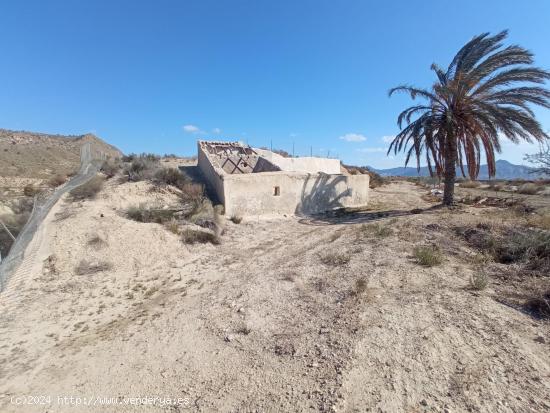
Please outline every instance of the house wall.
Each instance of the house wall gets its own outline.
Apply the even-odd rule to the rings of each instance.
[[[254,150],[284,171],[291,171],[295,172],[312,173],[310,174],[321,172],[328,174],[341,174],[341,169],[340,160],[336,159],[315,157],[305,157],[287,158],[268,150],[259,149],[255,148]]]
[[[356,207],[368,205],[369,175],[343,175],[311,174],[284,172],[266,172],[262,173],[235,175],[224,175],[223,183],[226,216],[237,215],[288,214],[312,214],[343,207]],[[275,195],[275,187],[279,187],[279,195]]]
[[[218,198],[221,203],[225,204],[224,190],[223,177],[223,171],[218,171],[211,163],[207,156],[202,149],[199,142],[198,149],[198,166],[203,174],[207,180],[210,186],[215,192]]]

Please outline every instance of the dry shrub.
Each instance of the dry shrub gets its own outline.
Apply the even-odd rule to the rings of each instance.
[[[176,219],[172,219],[164,224],[167,229],[171,232],[177,235],[181,234],[180,233],[179,223]]]
[[[367,290],[368,285],[368,281],[366,277],[361,277],[355,281],[354,290],[353,288],[352,295],[359,296],[363,295]]]
[[[49,179],[48,181],[48,185],[53,188],[57,187],[63,184],[67,181],[67,177],[62,175],[57,174]]]
[[[525,306],[524,304],[525,309],[533,315],[538,318],[543,318],[550,319],[550,290],[549,290],[538,296],[533,297],[526,301]]]
[[[130,155],[122,159],[129,159],[129,164],[124,167],[124,173],[130,181],[140,181],[146,179],[152,179],[157,171],[160,167],[160,158],[153,154],[142,154],[140,155]]]
[[[368,224],[370,225],[365,224],[361,225],[358,229],[359,235],[367,236],[371,237],[384,238],[392,235],[394,230],[387,225],[383,225],[379,223],[374,224]]]
[[[78,275],[85,275],[94,274],[99,272],[103,272],[112,269],[112,264],[108,262],[104,261],[93,261],[81,260],[79,264],[75,269],[75,273]]]
[[[418,264],[429,267],[435,266],[441,264],[443,261],[443,257],[440,250],[437,246],[433,245],[429,245],[427,246],[416,246],[413,251],[413,254]]]
[[[155,223],[162,224],[175,219],[175,214],[177,211],[170,209],[154,208],[150,207],[145,204],[140,204],[137,206],[133,206],[129,207],[126,211],[126,216],[130,219],[138,222],[147,223]]]
[[[501,228],[494,228],[489,225],[479,224],[474,228],[460,227],[454,230],[465,239],[468,244],[480,251],[491,255],[495,261],[504,264],[521,263],[524,269],[546,275],[550,274],[550,233],[543,231],[533,229]]]
[[[219,237],[214,233],[200,230],[196,230],[187,228],[182,233],[182,240],[185,244],[206,243],[210,243],[216,245],[220,243]]]
[[[488,224],[478,224],[474,227],[466,226],[454,227],[455,233],[465,239],[468,244],[473,247],[480,251],[490,253],[494,245],[494,238],[492,234],[492,227]]]
[[[154,176],[155,182],[173,186],[181,189],[187,184],[190,182],[190,178],[186,175],[182,173],[179,169],[175,168],[162,168],[157,171]]]
[[[470,278],[470,287],[474,290],[480,291],[486,288],[488,284],[488,277],[487,273],[483,270],[479,268],[477,268],[472,274]]]
[[[543,188],[532,183],[525,183],[518,187],[518,188],[517,192],[521,194],[534,195],[538,193],[538,192]]]
[[[24,195],[28,197],[33,197],[41,192],[40,189],[31,184],[29,184],[25,186],[23,190]]]
[[[522,231],[522,232],[510,230],[500,238],[495,240],[493,248],[493,254],[496,261],[506,264],[520,262],[524,263],[526,269],[536,271],[550,276],[550,233],[533,230]]]
[[[320,261],[324,264],[328,266],[340,266],[347,265],[351,259],[351,255],[341,252],[328,252],[319,256]]]
[[[240,224],[242,222],[243,218],[243,217],[238,214],[237,214],[230,216],[230,221],[231,221],[236,224]]]
[[[546,230],[550,230],[550,212],[546,211],[546,212],[534,215],[529,217],[528,220],[529,225],[532,226]]]
[[[460,187],[465,188],[478,188],[480,185],[481,184],[477,181],[466,180],[462,182],[459,183]]]
[[[99,193],[103,186],[104,178],[100,176],[95,176],[83,184],[71,190],[70,193],[72,200],[76,200],[93,199]]]
[[[196,204],[200,204],[204,198],[204,187],[199,184],[189,183],[185,183],[180,187],[181,193],[181,198],[182,202],[186,203],[190,202]]]
[[[107,160],[105,161],[104,161],[100,168],[100,170],[108,179],[113,177],[120,171],[121,167],[121,163],[115,160]]]

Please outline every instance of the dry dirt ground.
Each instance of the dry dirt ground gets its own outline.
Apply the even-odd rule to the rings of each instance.
[[[491,278],[488,288],[477,293],[468,288],[473,252],[446,232],[451,226],[492,220],[498,212],[493,208],[465,207],[457,211],[433,210],[417,215],[407,211],[431,206],[420,197],[426,192],[406,182],[394,183],[372,191],[372,210],[362,214],[311,219],[293,217],[245,220],[238,225],[228,221],[220,245],[186,245],[161,225],[133,222],[120,215],[128,205],[151,200],[168,205],[175,200],[169,192],[153,191],[147,182],[118,184],[111,179],[96,200],[74,204],[60,202],[52,211],[34,245],[35,259],[20,270],[0,299],[0,412],[132,412],[136,411],[267,412],[289,411],[378,412],[535,412],[550,411],[550,325],[499,301],[503,279]],[[436,267],[419,267],[411,253],[415,245],[435,243],[444,251],[445,261]],[[74,273],[81,260],[110,264],[112,268],[83,276]],[[176,406],[142,401],[135,407],[127,397],[183,398]],[[390,229],[386,236],[376,236],[362,227],[371,220]],[[16,405],[19,396],[51,396],[40,405]],[[76,397],[92,406],[65,404],[58,396]]]

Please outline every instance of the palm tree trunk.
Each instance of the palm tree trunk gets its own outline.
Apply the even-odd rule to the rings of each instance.
[[[453,204],[454,200],[454,192],[456,173],[457,145],[457,143],[453,133],[449,131],[447,135],[446,142],[444,173],[444,184],[443,205],[449,206]]]

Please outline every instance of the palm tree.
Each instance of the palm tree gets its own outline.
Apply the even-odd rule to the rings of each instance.
[[[459,165],[463,176],[465,163],[470,179],[476,179],[479,171],[481,153],[485,152],[489,175],[494,176],[496,171],[495,154],[501,152],[500,137],[506,137],[516,144],[521,140],[542,142],[549,138],[543,131],[530,106],[536,104],[550,109],[550,91],[544,87],[546,80],[550,78],[550,72],[533,66],[533,54],[520,46],[515,45],[503,47],[502,41],[507,37],[507,30],[491,37],[488,32],[475,37],[459,50],[446,71],[433,63],[431,67],[438,78],[430,90],[404,85],[391,89],[389,95],[398,92],[408,93],[413,100],[418,96],[426,102],[408,108],[399,115],[397,123],[401,131],[391,143],[387,153],[406,151],[406,165],[414,154],[419,169],[421,158],[425,157],[431,175],[444,176],[444,188],[443,205],[449,205],[453,203],[456,166]]]

